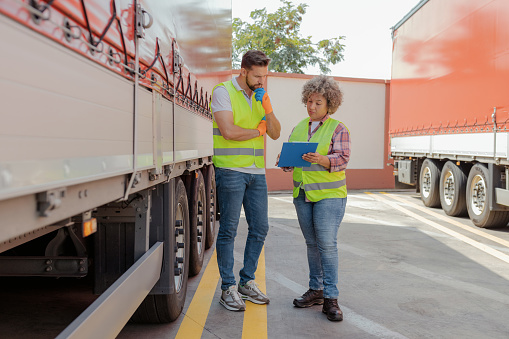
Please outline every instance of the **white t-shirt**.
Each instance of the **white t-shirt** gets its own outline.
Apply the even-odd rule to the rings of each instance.
[[[314,131],[316,127],[320,124],[320,121],[311,121],[311,131]]]

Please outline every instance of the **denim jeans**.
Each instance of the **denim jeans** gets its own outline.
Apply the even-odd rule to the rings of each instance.
[[[268,221],[268,202],[266,178],[264,174],[249,174],[216,167],[216,186],[220,215],[220,224],[216,242],[217,259],[219,270],[222,279],[221,290],[227,290],[231,286],[236,284],[233,268],[234,264],[234,244],[240,217],[241,208],[243,204],[248,227],[248,234],[244,254],[243,268],[240,272],[240,285],[254,279],[259,257],[269,228]]]
[[[300,227],[306,241],[309,270],[309,288],[315,290],[324,290],[324,298],[330,298],[337,299],[339,293],[337,285],[338,283],[338,260],[337,237],[339,227],[344,215],[347,198],[334,198],[324,199],[317,202],[306,202],[304,190],[300,189],[299,196],[293,200],[296,210]]]

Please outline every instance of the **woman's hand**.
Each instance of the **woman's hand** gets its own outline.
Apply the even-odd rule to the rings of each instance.
[[[281,169],[285,172],[291,172],[293,171],[293,167],[281,167]],[[276,160],[275,166],[278,166],[281,153],[279,153]]]
[[[316,153],[310,153],[303,154],[302,159],[304,160],[312,163],[316,163],[326,168],[330,168],[330,161],[328,157],[315,152]]]

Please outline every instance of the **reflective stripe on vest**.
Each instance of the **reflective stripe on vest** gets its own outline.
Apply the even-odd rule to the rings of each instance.
[[[253,155],[253,149],[251,148],[214,148],[214,155],[219,156],[225,156],[244,155]],[[255,149],[254,152],[254,156],[262,156],[263,158],[264,153],[264,149]]]
[[[343,180],[331,182],[321,183],[306,184],[304,187],[306,192],[308,191],[319,190],[334,189],[339,188],[345,185],[346,185],[346,179],[343,179]]]
[[[327,169],[322,166],[318,164],[314,163],[315,164],[311,164],[311,166],[307,167],[303,167],[302,170],[305,171],[328,171]]]
[[[232,168],[239,167],[249,167],[254,164],[259,168],[265,168],[264,155],[264,137],[260,136],[249,140],[243,141],[226,140],[222,135],[214,119],[213,124],[213,145],[214,149],[213,162],[215,166]],[[265,112],[260,102],[253,99],[251,108],[245,98],[242,90],[237,91],[231,80],[220,84],[214,87],[213,91],[219,86],[224,86],[227,90],[231,101],[234,124],[245,129],[256,129],[261,120],[264,116]]]
[[[297,197],[301,187],[304,189],[306,196],[309,200],[314,202],[329,198],[343,198],[347,196],[345,171],[330,173],[326,168],[318,164],[314,163],[307,167],[294,168],[293,179],[294,187],[292,196]],[[317,151],[320,155],[327,155],[332,137],[336,128],[340,122],[331,118],[329,118],[322,124],[309,141],[319,143]],[[309,118],[306,118],[297,125],[290,137],[290,141],[308,141]]]

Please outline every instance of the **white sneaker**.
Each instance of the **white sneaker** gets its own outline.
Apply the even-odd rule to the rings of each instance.
[[[222,294],[219,302],[222,305],[227,309],[231,311],[245,311],[246,307],[246,306],[239,293],[235,285],[231,285],[226,291],[222,291]]]
[[[261,292],[258,286],[254,280],[250,280],[244,285],[239,285],[238,290],[241,295],[243,299],[250,301],[256,304],[269,304],[270,300],[263,292]]]

